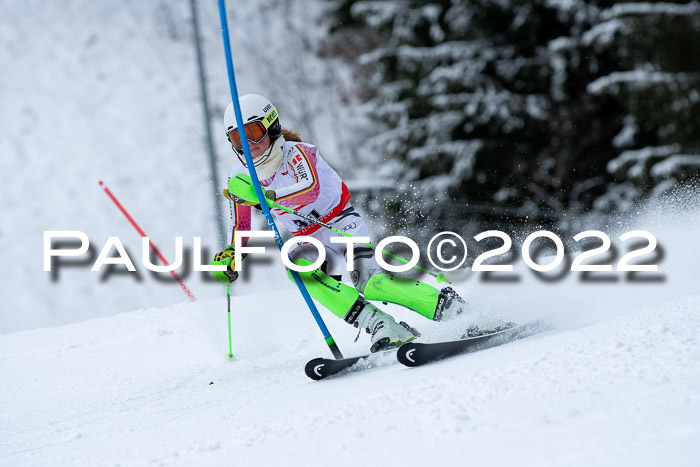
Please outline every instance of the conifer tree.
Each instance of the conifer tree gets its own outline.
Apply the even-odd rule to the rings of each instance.
[[[567,211],[611,211],[628,208],[633,202],[697,175],[700,165],[700,33],[700,3],[639,3],[536,0],[346,1],[336,2],[341,32],[344,25],[360,23],[370,28],[380,44],[359,57],[359,64],[365,67],[368,85],[377,90],[370,101],[374,118],[386,126],[370,142],[371,150],[387,159],[378,170],[403,184],[403,191],[391,198],[396,209],[428,205],[443,209],[437,220],[445,228],[462,213],[473,214],[476,206],[492,220],[510,212],[538,214],[529,219],[557,218]]]

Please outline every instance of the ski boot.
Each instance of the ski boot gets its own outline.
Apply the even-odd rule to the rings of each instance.
[[[396,323],[393,317],[380,310],[370,303],[365,301],[363,309],[357,317],[354,323],[360,330],[365,329],[367,333],[371,334],[371,338],[372,344],[370,350],[372,353],[398,347],[403,344],[412,340],[419,335],[417,331],[404,322]]]
[[[439,292],[438,301],[433,319],[435,321],[442,321],[451,319],[462,313],[466,307],[466,302],[450,287],[445,287]]]

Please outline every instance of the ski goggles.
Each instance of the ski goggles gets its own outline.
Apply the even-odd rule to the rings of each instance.
[[[273,107],[263,119],[245,124],[244,129],[247,140],[255,143],[259,143],[267,136],[269,128],[276,119],[277,117],[277,111],[275,107]],[[228,138],[234,147],[239,150],[243,149],[238,128],[235,128],[226,134]]]

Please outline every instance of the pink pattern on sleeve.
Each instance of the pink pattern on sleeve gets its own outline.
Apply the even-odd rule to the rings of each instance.
[[[232,202],[233,206],[233,226],[231,240],[231,244],[234,244],[236,230],[249,231],[251,227],[251,207]],[[246,246],[248,241],[248,237],[241,238],[241,245]]]

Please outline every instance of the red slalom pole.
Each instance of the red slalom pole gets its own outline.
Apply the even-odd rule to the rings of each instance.
[[[104,191],[113,202],[142,237],[148,237],[145,233],[126,210],[107,187],[104,184],[100,179],[99,184],[104,190]],[[170,271],[170,273],[177,281],[190,300],[194,302],[196,299],[192,293],[183,282],[175,270]],[[149,243],[150,247],[156,254],[161,261],[165,266],[169,266],[169,264],[165,258],[149,238]]]

